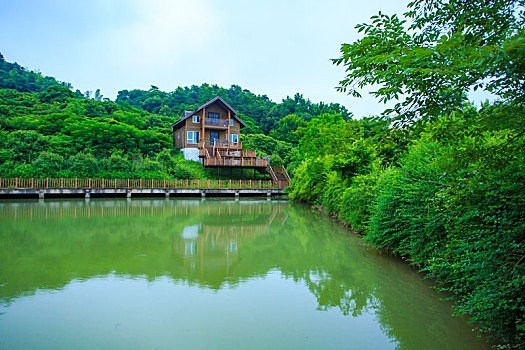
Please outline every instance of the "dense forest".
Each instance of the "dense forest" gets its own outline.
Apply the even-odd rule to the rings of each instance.
[[[245,149],[256,149],[261,157],[270,155],[272,165],[282,165],[299,164],[295,147],[299,138],[293,132],[320,113],[337,113],[346,119],[352,117],[346,108],[338,104],[314,103],[298,94],[279,103],[272,102],[265,96],[256,95],[235,85],[228,89],[206,84],[184,88],[180,87],[170,93],[163,92],[154,87],[147,91],[139,90],[121,90],[114,102],[102,96],[100,89],[93,92],[73,91],[71,85],[26,69],[15,63],[6,62],[0,54],[0,177],[163,178],[208,178],[216,175],[207,173],[201,164],[184,160],[181,153],[172,147],[169,126],[183,115],[183,110],[192,110],[216,96],[221,96],[238,110],[241,118],[248,124],[242,131],[241,139]],[[238,171],[231,176],[243,176]]]
[[[403,16],[379,14],[371,18],[371,23],[356,26],[363,38],[341,46],[341,56],[333,62],[346,68],[346,76],[340,83],[340,90],[358,97],[360,88],[370,85],[378,87],[374,94],[381,101],[394,101],[394,107],[385,111],[382,117],[372,120],[345,120],[337,115],[325,114],[311,120],[299,129],[298,158],[302,162],[297,166],[290,191],[292,197],[309,201],[348,224],[373,246],[394,252],[419,268],[436,281],[439,287],[454,296],[456,312],[469,316],[478,328],[503,348],[525,348],[525,62],[524,1],[482,1],[486,6],[460,0],[440,1],[417,0],[410,4],[407,12]],[[477,107],[467,101],[467,92],[478,89],[487,90],[498,97]]]

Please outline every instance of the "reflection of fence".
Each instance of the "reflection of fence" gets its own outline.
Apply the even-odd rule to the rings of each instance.
[[[0,188],[5,189],[283,189],[287,184],[281,181],[277,182],[257,180],[189,180],[167,179],[100,179],[58,178],[0,178]]]
[[[248,201],[242,203],[230,201],[216,202],[206,205],[200,201],[192,201],[184,200],[180,201],[146,200],[127,202],[122,200],[118,201],[109,200],[102,202],[69,201],[63,202],[49,202],[42,205],[34,203],[6,203],[0,204],[0,220],[36,220],[43,219],[48,220],[70,218],[113,217],[124,216],[128,217],[149,216],[157,217],[166,216],[177,216],[186,217],[190,215],[199,215],[204,214],[204,220],[211,221],[207,226],[214,227],[220,227],[220,225],[214,225],[213,219],[219,219],[225,217],[250,218],[250,220],[236,221],[239,225],[231,227],[262,225],[254,221],[253,216],[256,216],[266,222],[277,213],[281,213],[288,207],[288,203],[284,203]]]

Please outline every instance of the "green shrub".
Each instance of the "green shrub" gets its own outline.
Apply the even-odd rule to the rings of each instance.
[[[39,155],[32,164],[36,171],[37,170],[40,177],[61,177],[60,175],[65,166],[65,159],[61,155],[51,152],[43,151]]]
[[[96,158],[91,154],[87,153],[78,153],[68,158],[68,170],[67,177],[76,178],[92,178],[97,177],[99,170],[98,164]]]

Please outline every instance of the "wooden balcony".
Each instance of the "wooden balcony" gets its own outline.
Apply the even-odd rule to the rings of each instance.
[[[235,167],[266,168],[268,163],[266,159],[248,158],[226,158],[213,157],[209,158],[203,158],[204,166],[213,167]]]
[[[254,150],[244,150],[240,149],[242,150],[217,150],[221,157],[228,157],[247,158],[256,158],[256,151]]]
[[[199,153],[199,157],[203,158],[203,165],[206,167],[238,167],[261,168],[266,168],[268,164],[267,159],[263,159],[257,158],[257,154],[255,150],[242,150],[242,143],[232,143],[225,140],[214,140],[214,145],[209,145],[202,141],[198,143]]]
[[[216,139],[213,145],[212,145],[208,142],[206,142],[202,141],[198,142],[198,149],[202,149],[206,147],[210,148],[223,149],[242,150],[242,143],[240,142],[234,143],[230,142],[227,140]]]
[[[205,126],[212,127],[227,128],[228,126],[228,120],[226,119],[207,118],[205,118],[205,119]]]

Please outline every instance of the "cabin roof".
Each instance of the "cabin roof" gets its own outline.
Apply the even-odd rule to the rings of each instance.
[[[200,106],[196,109],[192,111],[184,111],[184,116],[179,120],[167,128],[172,128],[177,129],[182,123],[182,122],[191,117],[201,110],[212,104],[216,102],[222,103],[224,107],[228,109],[233,113],[232,117],[239,121],[242,127],[246,127],[246,123],[241,120],[237,115],[236,110],[232,107],[223,99],[219,95],[207,102]]]

